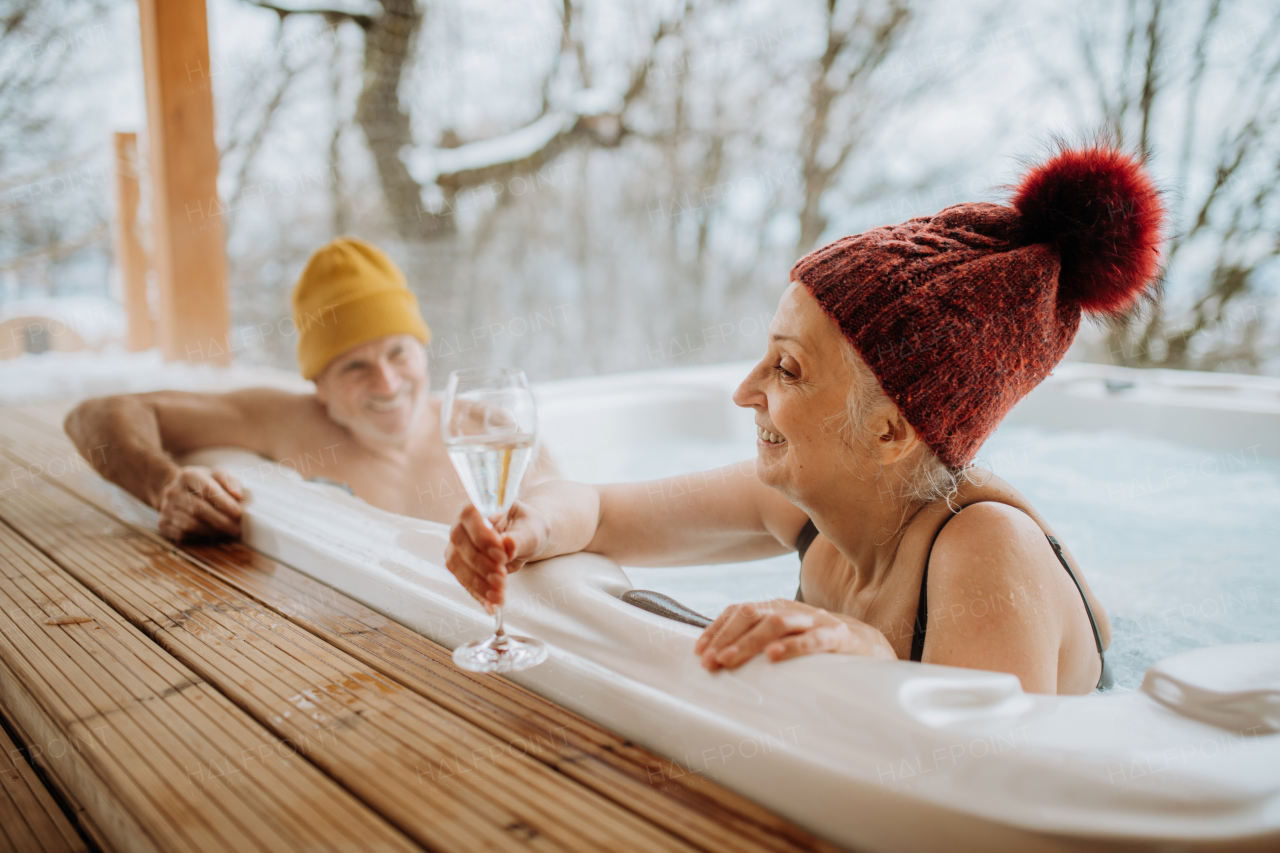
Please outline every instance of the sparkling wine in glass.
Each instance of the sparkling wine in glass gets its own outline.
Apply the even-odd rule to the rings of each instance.
[[[473,368],[451,372],[441,412],[443,441],[468,495],[490,528],[509,511],[517,496],[520,482],[535,452],[537,425],[536,408],[523,371],[509,368]],[[494,605],[496,632],[489,638],[457,647],[452,658],[460,668],[480,672],[505,672],[523,670],[545,661],[548,651],[540,640],[509,635],[504,632],[502,608]]]

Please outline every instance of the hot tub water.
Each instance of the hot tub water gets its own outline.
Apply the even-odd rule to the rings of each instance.
[[[1108,652],[1119,690],[1135,689],[1152,662],[1210,644],[1280,641],[1280,461],[1258,455],[1256,447],[1217,453],[1122,433],[1056,432],[1028,426],[1003,426],[984,446],[977,459],[1025,494],[1069,545],[1111,617],[1115,637]],[[625,568],[635,586],[660,591],[711,617],[733,602],[794,597],[798,579],[798,560],[794,553],[755,562],[681,568]],[[614,482],[656,479],[718,467],[755,457],[754,440],[669,439],[641,442],[609,454],[567,453],[559,460],[565,477],[586,482]]]

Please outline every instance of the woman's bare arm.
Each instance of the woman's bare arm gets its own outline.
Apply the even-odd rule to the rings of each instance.
[[[594,486],[553,480],[536,486],[514,508],[502,527],[502,536],[487,528],[474,508],[465,507],[453,529],[445,563],[478,600],[500,602],[506,574],[528,562],[586,550],[632,566],[671,566],[753,560],[788,552],[805,521],[805,514],[756,478],[753,464],[749,463],[659,481]]]
[[[790,551],[806,518],[805,513],[756,478],[753,460],[723,468],[651,482],[599,486],[599,521],[591,541],[582,549],[607,556],[621,564],[635,566],[673,566],[726,563],[766,558]]]

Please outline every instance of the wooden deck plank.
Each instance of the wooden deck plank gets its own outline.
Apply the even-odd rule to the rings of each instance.
[[[507,742],[537,743],[536,758],[705,850],[832,850],[836,849],[748,800],[718,786],[500,678],[471,676],[452,667],[448,651],[306,576],[235,543],[183,548],[186,555],[235,589],[335,647],[376,673],[407,687]],[[48,460],[65,460],[59,469],[75,468],[64,463],[71,446],[49,425],[60,422],[67,406],[49,403],[38,412],[0,409],[0,440],[14,458],[84,500],[106,510],[165,548],[172,548],[155,534],[154,513],[81,467],[61,477]]]
[[[55,602],[66,597],[56,594],[54,600],[22,583],[25,574],[40,570],[43,559],[9,528],[0,528],[0,564],[5,570],[0,588],[0,601],[9,613],[21,612],[24,618],[3,620],[0,625],[11,645],[9,664],[17,672],[25,665],[31,668],[21,682],[26,687],[32,685],[31,671],[48,672],[50,681],[66,679],[67,685],[48,684],[47,696],[60,704],[71,741],[92,742],[87,731],[96,731],[103,741],[113,740],[113,751],[124,756],[118,783],[137,796],[138,805],[145,806],[153,820],[159,817],[157,791],[165,792],[164,807],[182,819],[183,828],[161,821],[168,843],[214,850],[228,845],[232,839],[245,843],[249,849],[260,849],[232,823],[228,835],[217,829],[227,821],[225,797],[215,798],[212,817],[195,808],[189,798],[169,791],[157,766],[181,767],[148,734],[161,724],[148,713],[141,696],[128,696],[102,666],[114,657],[110,651],[100,656],[90,647],[81,653],[67,635],[98,629],[97,624],[44,627],[49,620],[64,614]],[[187,766],[200,763],[201,758],[179,751]],[[141,721],[124,712],[136,705]],[[64,690],[74,683],[75,690]]]
[[[709,850],[832,850],[836,849],[749,800],[540,698],[507,680],[473,675],[452,667],[449,651],[297,571],[255,553],[248,560],[229,555],[243,545],[221,545],[190,548],[212,571],[285,616],[324,637],[383,674],[414,689],[506,739],[539,745],[538,756],[568,774],[654,821],[677,829],[694,843]]]
[[[56,772],[96,769],[99,777],[82,801],[109,792],[135,821],[132,834],[117,844],[122,848],[224,849],[231,844],[243,844],[243,849],[265,849],[274,837],[286,845],[290,838],[264,824],[273,819],[280,828],[292,823],[288,809],[272,808],[281,788],[247,774],[232,787],[195,786],[191,780],[192,767],[212,766],[229,756],[274,740],[188,672],[184,672],[85,589],[63,575],[55,564],[5,525],[0,527],[0,631],[4,631],[5,707],[30,731],[43,725],[54,739],[74,746],[66,752],[71,761],[57,766]],[[319,845],[356,850],[373,838],[403,851],[411,848],[355,800],[349,800],[346,814],[321,826],[298,825],[293,828]],[[332,784],[304,762],[293,760],[288,775],[299,788],[312,789]],[[245,736],[233,741],[220,736],[210,717],[238,724]],[[168,669],[174,672],[167,688],[148,692],[138,687]],[[89,621],[48,625],[69,614]]]
[[[62,431],[62,424],[66,416],[77,401],[65,399],[55,399],[24,404],[20,408],[15,406],[0,406],[0,410],[8,414],[19,415],[30,420],[35,420],[46,430],[45,434],[59,440],[67,440]]]
[[[284,737],[300,741],[316,727],[299,710],[340,728],[340,736],[308,757],[424,843],[438,843],[444,826],[457,831],[453,849],[474,849],[477,843],[505,844],[514,836],[534,848],[592,850],[630,840],[651,849],[687,849],[685,844],[628,810],[585,789],[541,763],[518,754],[505,743],[366,668],[294,624],[262,610],[259,605],[153,541],[113,524],[109,517],[50,484],[34,480],[18,486],[23,499],[0,505],[0,515],[197,673]],[[456,784],[449,787],[418,768],[455,768]],[[104,524],[118,528],[102,534]]]
[[[278,833],[258,824],[270,820],[312,837],[320,846],[356,850],[376,842],[407,851],[411,845],[348,796],[345,809],[337,807],[344,794],[306,763],[294,760],[287,776],[294,785],[331,803],[308,817],[308,822],[291,820],[288,807],[281,809],[279,779],[238,781],[235,791],[201,791],[191,784],[189,770],[274,740],[189,672],[180,672],[171,660],[83,588],[61,575],[56,565],[7,526],[0,527],[0,587],[4,705],[27,731],[38,733],[44,743],[72,744],[54,770],[84,780],[77,788],[82,802],[98,804],[95,817],[106,817],[121,849],[154,849],[158,842],[169,848],[222,849],[231,841],[243,841],[247,849],[260,849],[256,837],[268,842]],[[239,740],[219,737],[216,725],[200,726],[198,720],[219,716],[241,730]],[[49,625],[45,622],[71,614],[91,621]],[[235,829],[241,820],[248,820],[257,834],[251,837]],[[169,686],[145,685],[169,669]],[[134,681],[132,696],[119,679]],[[178,744],[173,730],[192,740]],[[227,820],[226,808],[235,808],[234,823]],[[326,787],[336,796],[324,797]]]
[[[98,663],[101,669],[85,668],[93,682],[79,685],[93,706],[75,708],[80,723],[110,722],[144,761],[129,764],[136,780],[152,779],[167,762],[180,762],[189,777],[198,773],[200,795],[216,807],[208,817],[206,829],[221,841],[245,849],[267,849],[300,838],[326,848],[332,839],[316,831],[314,820],[324,816],[303,799],[304,815],[286,799],[278,799],[273,785],[265,797],[237,789],[243,786],[240,773],[221,784],[206,779],[205,766],[210,777],[226,765],[229,754],[213,734],[218,717],[226,717],[215,706],[211,715],[197,713],[205,695],[214,695],[210,689],[163,661],[170,674],[123,664],[110,648],[97,641],[87,628],[78,631],[68,624],[50,637],[74,659],[87,655]],[[40,582],[53,579],[46,572],[28,571],[21,577],[8,579],[27,592],[29,602],[51,601],[57,606],[61,590]],[[155,714],[151,696],[159,696],[179,713],[168,715]],[[276,781],[288,785],[291,776],[269,762],[262,774],[279,777]],[[234,741],[241,751],[259,746],[262,740],[243,737]],[[50,614],[67,609],[78,615],[80,601],[72,607],[51,607]],[[146,642],[131,635],[124,642],[136,646]],[[347,835],[348,846],[359,843],[359,836]]]
[[[74,794],[53,771],[52,766],[65,758],[65,744],[41,742],[27,734],[12,715],[5,715],[3,704],[0,702],[0,724],[21,751],[21,756],[15,755],[14,759],[24,759],[29,770],[33,769],[37,779],[56,802],[57,806],[87,845],[88,849],[97,853],[116,853],[115,847]]]
[[[73,826],[41,779],[23,757],[26,745],[18,746],[4,725],[0,725],[0,851],[52,853],[87,853],[89,847]]]

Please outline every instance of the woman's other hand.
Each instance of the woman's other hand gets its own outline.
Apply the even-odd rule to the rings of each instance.
[[[508,513],[491,528],[478,511],[470,502],[461,511],[450,531],[449,542],[445,551],[445,565],[471,595],[489,610],[495,605],[501,606],[504,601],[506,577],[510,573],[516,571],[541,551],[547,540],[546,526],[540,512],[527,504],[517,501]]]
[[[775,662],[814,653],[840,653],[894,660],[897,656],[882,632],[863,622],[795,601],[779,599],[768,602],[753,602],[729,606],[703,633],[694,646],[694,652],[701,656],[703,666],[713,672],[722,668],[734,669],[762,652],[768,659]]]

